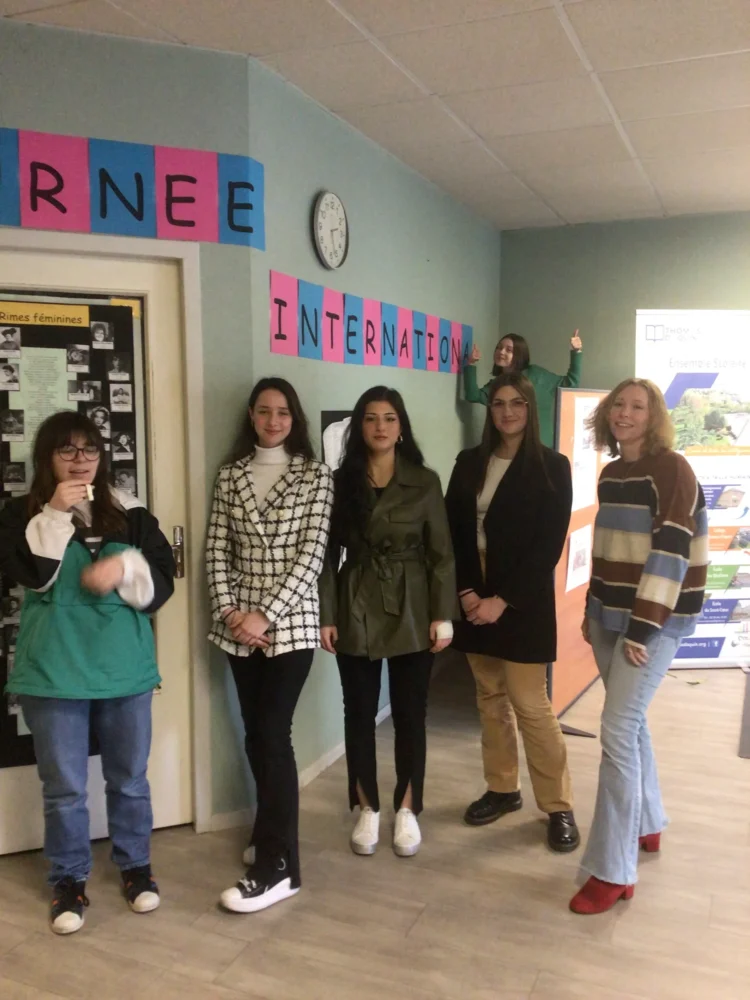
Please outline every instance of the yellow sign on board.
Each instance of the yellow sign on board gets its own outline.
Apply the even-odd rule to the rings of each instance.
[[[84,305],[77,305],[35,302],[9,301],[0,301],[0,325],[20,325],[69,326],[83,328],[89,326],[89,307]]]

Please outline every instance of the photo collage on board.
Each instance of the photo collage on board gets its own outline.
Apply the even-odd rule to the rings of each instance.
[[[135,397],[133,377],[134,341],[133,313],[130,306],[112,305],[105,299],[101,304],[50,303],[17,295],[8,298],[0,296],[0,470],[2,474],[0,508],[29,492],[31,482],[33,440],[39,426],[50,414],[67,409],[86,414],[96,425],[104,439],[112,485],[124,491],[137,493],[137,447]],[[0,681],[4,686],[13,669],[20,616],[24,593],[18,584],[3,574],[0,578]],[[15,698],[6,699],[6,711],[0,713],[0,767],[34,763],[32,743]]]

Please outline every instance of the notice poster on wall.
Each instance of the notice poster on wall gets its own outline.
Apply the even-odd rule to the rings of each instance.
[[[703,488],[708,511],[710,556],[705,605],[694,636],[684,639],[677,654],[682,666],[750,666],[750,364],[750,311],[672,310],[638,310],[636,321],[636,373],[655,382],[663,390],[676,432],[675,447],[686,456]]]

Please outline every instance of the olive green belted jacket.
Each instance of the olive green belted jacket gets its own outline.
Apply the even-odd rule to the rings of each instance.
[[[440,482],[435,472],[398,458],[394,476],[379,498],[370,490],[371,509],[362,529],[343,539],[334,522],[331,527],[331,537],[326,564],[319,581],[321,625],[338,627],[337,651],[374,660],[424,650],[430,647],[429,627],[432,622],[453,620],[459,618],[452,544]],[[345,560],[338,570],[342,547],[345,551]],[[334,474],[335,491],[340,488],[338,477]]]

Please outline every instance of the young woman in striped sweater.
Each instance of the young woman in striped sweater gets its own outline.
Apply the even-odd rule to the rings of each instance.
[[[602,757],[594,817],[581,868],[590,876],[569,906],[579,914],[601,913],[633,895],[639,848],[657,852],[666,821],[646,716],[649,705],[668,670],[682,638],[692,633],[702,608],[708,559],[707,517],[702,489],[685,457],[672,450],[673,430],[664,399],[657,386],[645,380],[629,379],[617,386],[599,405],[591,421],[598,449],[608,449],[615,460],[605,467],[599,480],[599,507],[594,530],[592,575],[582,635],[592,646],[606,692],[601,729]]]

